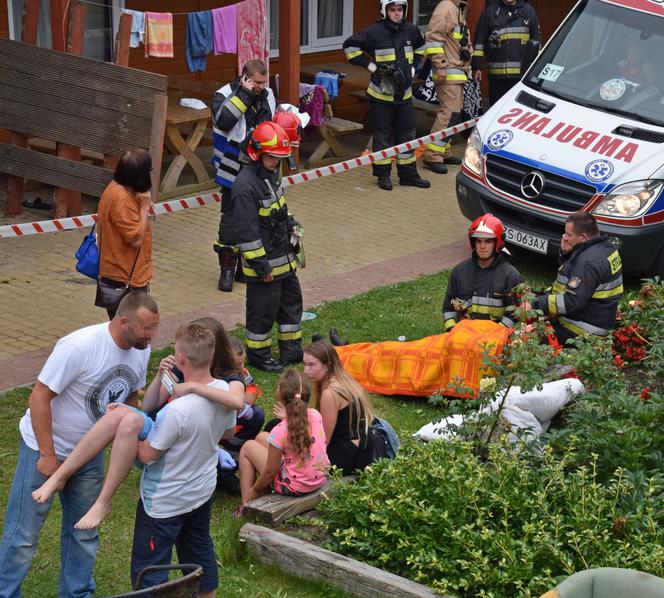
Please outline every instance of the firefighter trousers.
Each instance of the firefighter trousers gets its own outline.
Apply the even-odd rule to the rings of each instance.
[[[436,82],[435,88],[440,107],[431,129],[431,133],[437,132],[460,123],[463,104],[463,93],[464,85],[459,83],[449,83],[443,80]],[[451,150],[451,136],[445,138],[427,143],[423,159],[428,162],[433,162],[442,163],[444,159],[450,156]]]
[[[519,80],[519,78],[511,77],[488,77],[489,93],[489,98],[490,106],[492,106],[516,84]]]
[[[221,207],[220,222],[218,232],[218,240],[217,245],[222,246],[232,246],[236,245],[236,234],[228,218],[224,219],[224,214],[230,210],[231,206],[231,189],[227,187],[221,187]]]
[[[245,340],[247,348],[247,355],[249,362],[264,362],[272,357],[272,344],[271,333],[274,322],[278,323],[278,342],[281,360],[283,364],[300,362],[302,358],[302,339],[301,320],[303,308],[302,293],[297,275],[293,272],[290,276],[268,283],[262,282],[248,282],[246,286],[246,325]]]
[[[371,100],[370,104],[373,141],[373,151],[379,151],[415,139],[416,132],[414,111],[411,100],[401,103],[391,103]],[[416,159],[413,151],[407,151],[398,153],[396,159],[398,176],[400,180],[405,180],[418,178]],[[392,158],[378,159],[373,162],[373,175],[377,177],[390,177]]]

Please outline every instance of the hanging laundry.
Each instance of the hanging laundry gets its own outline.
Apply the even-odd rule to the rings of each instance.
[[[313,126],[319,126],[323,123],[324,117],[325,93],[324,88],[318,85],[314,85],[312,90],[306,95],[300,98],[299,105],[299,110],[309,115],[310,117],[310,124]]]
[[[145,56],[168,58],[174,57],[173,38],[173,20],[172,13],[145,12]]]
[[[318,71],[314,78],[314,83],[325,88],[328,93],[330,100],[334,99],[339,95],[338,90],[338,83],[339,73],[335,71]]]
[[[214,36],[214,54],[227,53],[233,54],[237,53],[237,42],[238,38],[237,23],[237,3],[229,6],[213,9],[212,13]]]
[[[193,72],[200,71],[205,71],[207,63],[207,56],[212,50],[214,45],[213,38],[213,23],[211,11],[190,12],[187,16],[186,43],[186,63],[189,70]]]
[[[253,59],[260,59],[269,67],[269,42],[267,13],[265,0],[245,0],[237,5],[237,22],[238,44],[237,56],[238,64],[238,74],[241,73],[243,67],[246,62]]]
[[[131,15],[132,19],[130,34],[130,47],[135,48],[144,42],[145,22],[145,14],[146,13],[127,9],[123,9],[122,12]]]

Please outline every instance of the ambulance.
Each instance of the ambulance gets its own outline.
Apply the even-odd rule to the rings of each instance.
[[[580,209],[594,214],[602,231],[620,248],[625,274],[664,274],[664,0],[582,0],[576,5],[528,69],[522,80],[483,116],[470,137],[456,183],[457,200],[463,214],[471,220],[488,211],[501,219],[506,227],[506,242],[541,254],[558,255],[565,218]]]

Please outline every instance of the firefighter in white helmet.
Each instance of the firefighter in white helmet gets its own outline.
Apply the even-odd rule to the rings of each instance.
[[[412,140],[416,138],[415,119],[412,101],[412,81],[415,70],[425,52],[425,40],[418,27],[404,20],[409,6],[406,0],[380,0],[381,20],[346,39],[343,45],[346,56],[351,63],[367,68],[371,74],[367,92],[370,102],[374,152]],[[400,185],[428,188],[431,184],[419,176],[413,150],[398,153],[396,160]],[[393,186],[390,177],[392,158],[374,160],[373,173],[378,179],[380,189],[392,190]]]

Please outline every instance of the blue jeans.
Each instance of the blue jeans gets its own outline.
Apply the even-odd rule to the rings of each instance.
[[[3,536],[0,545],[0,598],[19,598],[21,594],[21,585],[32,562],[37,546],[39,534],[52,505],[52,500],[40,505],[32,499],[31,493],[43,484],[46,478],[37,471],[39,453],[29,448],[21,438],[17,466],[7,505]],[[77,530],[73,526],[89,509],[99,495],[103,479],[103,453],[101,453],[73,475],[59,494],[62,510],[61,544],[60,548],[61,564],[58,597],[63,598],[86,598],[93,594],[96,586],[92,576],[98,543],[97,529]]]

